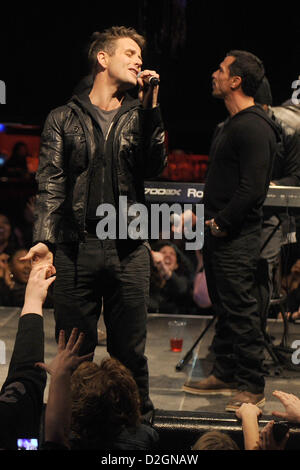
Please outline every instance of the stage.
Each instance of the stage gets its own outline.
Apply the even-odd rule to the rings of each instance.
[[[148,358],[150,378],[150,394],[156,409],[189,412],[223,413],[228,397],[220,395],[208,396],[200,396],[188,394],[182,391],[182,385],[190,378],[195,379],[205,377],[209,371],[211,355],[209,348],[214,330],[214,325],[212,325],[193,351],[192,357],[180,372],[176,370],[176,366],[193,345],[212,317],[206,316],[191,316],[187,315],[179,317],[172,315],[149,314],[148,321],[148,335],[146,353]],[[281,404],[271,396],[273,390],[281,390],[298,396],[300,392],[300,365],[298,370],[292,371],[284,369],[277,375],[269,355],[266,350],[266,363],[271,365],[266,376],[266,403],[263,409],[263,414],[270,415],[274,409],[283,410]],[[20,309],[14,308],[0,307],[0,325],[1,357],[4,364],[0,364],[0,379],[1,385],[6,377],[14,343]],[[183,348],[182,352],[171,352],[170,347],[170,338],[168,322],[173,319],[184,319],[187,323],[185,330]],[[54,320],[52,310],[44,310],[45,350],[45,361],[49,362],[56,353],[56,344],[54,338]],[[275,338],[274,344],[278,344],[282,338],[283,326],[283,321],[268,319],[268,333]],[[296,324],[289,323],[288,347],[296,340],[300,340],[300,323]],[[107,355],[105,341],[101,345],[97,346],[95,354],[95,362],[99,361]],[[47,401],[49,380],[48,380],[44,398],[45,404]],[[103,319],[99,320],[99,327],[104,330]],[[5,347],[5,362],[3,356],[4,345]]]

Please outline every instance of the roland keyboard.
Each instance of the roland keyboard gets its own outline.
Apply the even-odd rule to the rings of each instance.
[[[204,195],[204,183],[192,183],[164,182],[145,181],[145,195],[146,201],[153,203],[192,203],[201,203]],[[264,206],[275,208],[287,208],[300,209],[300,187],[284,186],[270,186],[264,204]]]

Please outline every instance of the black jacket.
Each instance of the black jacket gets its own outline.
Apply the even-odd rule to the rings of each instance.
[[[260,225],[262,218],[262,208],[267,192],[271,176],[273,162],[276,146],[276,142],[280,140],[278,129],[274,122],[260,106],[251,106],[230,117],[224,122],[218,125],[213,140],[210,151],[210,163],[205,186],[204,198],[205,214],[206,220],[214,217],[221,230],[227,231],[231,235],[236,235],[242,230],[251,230]]]
[[[291,127],[289,123],[284,121],[284,114],[283,107],[269,107],[267,113],[270,118],[274,121],[278,128],[280,136],[280,140],[277,144],[272,173],[272,181],[281,186],[300,186],[300,132],[296,130],[296,128]]]
[[[87,97],[74,96],[69,103],[50,112],[45,124],[41,139],[40,160],[37,174],[38,190],[36,206],[36,217],[33,238],[34,242],[43,241],[49,245],[61,242],[84,240],[88,192],[93,161],[100,155],[94,136],[95,122],[86,108],[85,102]],[[128,205],[144,202],[144,179],[158,176],[163,170],[167,160],[164,141],[164,132],[160,108],[143,109],[138,100],[127,96],[114,119],[112,128],[103,150],[108,158],[112,158],[112,175],[115,200],[120,196],[126,196]],[[128,216],[128,223],[132,220]]]

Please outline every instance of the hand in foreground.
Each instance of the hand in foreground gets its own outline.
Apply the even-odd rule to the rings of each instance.
[[[26,287],[24,304],[22,309],[21,316],[25,314],[31,313],[42,314],[42,307],[47,295],[48,290],[49,286],[53,283],[56,278],[53,274],[55,273],[54,265],[50,264],[51,265],[43,265],[31,270],[29,278]]]
[[[240,408],[236,412],[236,416],[242,420],[242,425],[244,440],[244,444],[245,450],[257,450],[259,447],[259,437],[258,416],[260,416],[262,412],[257,406],[250,403],[243,403]]]
[[[272,395],[280,400],[285,409],[285,412],[274,411],[271,413],[275,416],[290,422],[299,423],[300,421],[300,399],[294,395],[290,394],[280,391],[274,391]]]
[[[51,375],[62,373],[71,373],[83,362],[88,360],[93,357],[94,353],[93,352],[83,356],[79,357],[78,355],[81,344],[82,345],[84,338],[84,333],[80,333],[77,339],[78,329],[74,327],[67,343],[67,345],[65,339],[65,332],[62,330],[60,331],[58,343],[58,350],[57,354],[48,366],[44,363],[36,363],[36,366],[40,367]]]
[[[249,403],[243,403],[237,411],[236,409],[236,415],[240,420],[246,419],[249,417],[253,417],[257,418],[262,414],[262,410],[257,406],[253,404]]]
[[[172,272],[165,263],[164,260],[164,256],[161,252],[157,252],[152,250],[151,253],[154,265],[158,271],[162,279],[168,280],[172,276]]]
[[[53,264],[53,255],[51,251],[49,250],[48,246],[43,243],[38,243],[38,244],[30,248],[30,249],[26,256],[25,256],[19,259],[22,260],[31,260],[32,262],[32,267],[34,268],[38,266]]]
[[[185,229],[190,230],[196,225],[197,221],[197,217],[193,212],[192,210],[188,209],[189,210],[185,210],[182,214],[178,215],[177,214],[176,218],[174,213],[174,219],[172,224],[171,229],[174,233],[182,233]]]
[[[70,448],[69,438],[71,426],[72,405],[71,390],[71,374],[81,363],[91,358],[94,353],[79,357],[78,354],[84,338],[84,334],[80,333],[78,337],[78,329],[74,327],[66,345],[65,333],[62,329],[59,334],[58,347],[58,351],[56,356],[49,365],[42,363],[36,363],[36,365],[51,374],[51,379],[45,417],[45,440],[58,443]]]
[[[287,433],[279,443],[275,441],[273,431],[274,421],[270,421],[261,431],[260,433],[259,446],[261,450],[284,450],[288,439],[289,438],[289,434],[287,431]]]

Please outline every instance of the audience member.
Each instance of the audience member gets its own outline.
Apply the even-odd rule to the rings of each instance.
[[[45,441],[40,448],[44,449],[70,449],[71,412],[72,410],[71,385],[71,376],[75,369],[83,362],[93,357],[93,353],[79,357],[78,353],[84,338],[84,334],[80,333],[77,339],[78,329],[74,327],[66,345],[65,336],[65,332],[61,329],[58,340],[58,353],[48,366],[44,363],[38,362],[36,365],[51,374],[51,378],[45,416]]]
[[[289,274],[282,279],[282,292],[287,298],[287,307],[289,319],[293,321],[300,317],[299,309],[300,305],[300,258],[292,266]]]
[[[8,217],[4,214],[0,212],[0,253],[6,253],[7,255],[11,255],[13,251],[20,247],[20,243],[18,241],[16,236],[11,222]]]
[[[205,272],[203,264],[203,258],[201,250],[197,250],[196,255],[198,260],[198,264],[196,272],[193,283],[193,299],[200,309],[209,309],[212,305],[208,292],[206,280]]]
[[[49,287],[55,279],[52,275],[54,271],[52,264],[32,270],[27,285],[25,299],[19,320],[16,338],[7,376],[0,393],[0,417],[1,421],[0,434],[0,448],[8,450],[17,450],[17,439],[38,437],[43,403],[43,396],[46,383],[46,375],[44,371],[36,367],[35,363],[44,361],[44,346],[43,313],[42,307]]]
[[[274,430],[273,432],[275,422],[276,421],[272,420],[261,430],[259,437],[259,446],[260,450],[284,450],[286,446],[286,444],[289,438],[289,432],[279,441],[281,442],[277,442],[274,436]]]
[[[104,358],[100,365],[86,360],[91,358],[92,354],[82,357],[77,356],[82,340],[82,334],[75,344],[77,330],[74,329],[66,347],[62,331],[60,335],[57,355],[50,365],[40,364],[38,365],[51,373],[51,380],[45,420],[45,441],[44,449],[56,448],[111,450],[152,450],[158,442],[158,435],[150,425],[141,423],[140,400],[137,386],[130,371],[117,360],[113,358]]]
[[[9,176],[16,177],[24,177],[29,176],[27,165],[27,160],[26,160],[29,155],[29,151],[27,146],[25,142],[19,141],[14,146],[10,157],[5,164],[5,168],[6,176],[11,177]]]
[[[244,444],[245,450],[284,450],[289,438],[289,432],[278,442],[275,440],[273,431],[275,422],[273,419],[259,432],[259,428],[258,419],[262,413],[261,409],[255,405],[249,403],[247,404],[243,404],[236,412],[237,417],[242,420],[242,424],[244,439]],[[300,399],[294,395],[279,391],[274,391],[273,396],[279,399],[286,411],[273,411],[271,415],[291,423],[300,423]]]
[[[105,358],[99,365],[89,362],[84,363],[74,372],[71,383],[72,397],[72,430],[76,438],[74,443],[85,448],[93,448],[105,450],[152,450],[158,442],[158,433],[148,424],[141,424],[140,401],[138,388],[130,371],[115,358]]]
[[[24,302],[26,287],[31,270],[31,262],[28,260],[21,260],[21,258],[26,256],[28,250],[21,248],[13,252],[11,256],[0,264],[0,306],[17,307],[22,307]],[[52,308],[52,294],[50,288],[48,294],[44,302],[44,308]]]
[[[178,248],[173,244],[167,241],[162,241],[157,244],[155,248],[151,253],[153,262],[152,267],[150,287],[150,298],[148,312],[182,314],[189,313],[189,309],[191,290],[191,286],[189,276],[186,272],[182,255]]]
[[[236,415],[242,422],[242,427],[244,439],[244,450],[259,450],[259,434],[258,417],[262,414],[262,410],[257,406],[250,403],[243,403],[240,408],[236,411]]]
[[[197,441],[192,448],[193,451],[212,450],[240,450],[238,446],[234,440],[230,436],[223,432],[217,431],[208,431],[201,436]]]
[[[0,274],[0,297],[2,306],[22,306],[24,302],[26,286],[28,281],[31,269],[31,265],[30,261],[20,261],[20,257],[26,255],[28,251],[25,249],[18,249],[11,255],[2,267],[2,271]]]
[[[289,432],[282,438],[280,442],[276,441],[273,430],[275,421],[271,420],[260,432],[258,419],[262,414],[262,410],[257,406],[250,403],[243,403],[240,408],[236,412],[236,416],[241,420],[244,439],[244,450],[284,450],[289,438]],[[226,433],[218,431],[210,431],[203,434],[197,441],[192,448],[192,450],[239,450],[237,444]],[[285,409],[285,412],[273,411],[272,414],[276,417],[292,423],[300,423],[300,399],[294,395],[279,391],[274,391],[272,395],[280,400]]]
[[[28,198],[25,204],[24,210],[22,212],[19,216],[16,222],[16,226],[15,231],[19,241],[22,246],[31,246],[33,238],[34,214],[35,208],[36,196],[32,196]]]
[[[285,410],[284,412],[277,411],[273,411],[272,414],[276,417],[290,422],[291,423],[300,423],[300,399],[293,394],[289,394],[285,392],[275,390],[272,395],[279,399],[282,405],[284,406]]]

